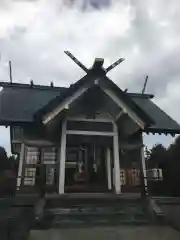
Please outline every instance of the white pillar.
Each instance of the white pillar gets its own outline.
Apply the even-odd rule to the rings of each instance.
[[[148,193],[148,189],[147,184],[148,186],[147,181],[147,175],[146,166],[144,154],[144,147],[143,142],[142,140],[141,152],[141,156],[142,168],[144,180],[144,185],[146,193]]]
[[[66,153],[66,121],[65,119],[62,123],[62,127],[61,140],[60,159],[59,170],[59,194],[64,194],[65,175],[65,169]]]
[[[106,160],[107,174],[108,186],[108,190],[111,190],[112,188],[111,173],[111,155],[110,148],[107,148],[106,151]]]
[[[121,189],[120,174],[120,170],[119,153],[119,149],[118,132],[117,126],[114,122],[113,125],[114,134],[113,139],[113,143],[114,159],[114,176],[115,186],[115,190],[116,194],[120,194],[121,193]]]
[[[22,174],[23,164],[25,160],[25,144],[23,143],[21,143],[21,149],[19,162],[18,171],[17,185],[17,189],[19,190],[21,183],[22,178]]]

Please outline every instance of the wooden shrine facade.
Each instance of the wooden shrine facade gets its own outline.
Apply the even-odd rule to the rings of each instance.
[[[141,186],[140,176],[143,176],[143,186],[147,187],[146,170],[144,156],[143,133],[155,133],[176,134],[180,133],[180,126],[156,105],[152,101],[153,95],[148,94],[128,93],[123,91],[106,76],[106,73],[109,69],[102,68],[102,61],[97,60],[89,71],[85,67],[87,73],[84,77],[68,88],[54,87],[51,83],[51,87],[29,84],[8,83],[4,82],[0,84],[3,88],[0,97],[0,125],[10,126],[12,152],[20,155],[19,167],[17,185],[18,190],[26,189],[37,190],[38,180],[43,178],[39,172],[44,172],[44,182],[47,192],[55,192],[59,194],[63,194],[67,192],[114,192],[118,194],[128,189],[139,189]]]

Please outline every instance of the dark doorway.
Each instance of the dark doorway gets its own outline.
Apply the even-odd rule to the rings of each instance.
[[[111,137],[97,136],[96,137],[92,136],[76,136],[70,135],[72,136],[68,136],[67,141],[66,167],[65,178],[65,192],[107,192],[108,190],[106,164],[106,159],[105,150],[107,145],[111,144]]]

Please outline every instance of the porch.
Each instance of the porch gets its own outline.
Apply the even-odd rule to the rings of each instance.
[[[112,139],[104,137],[103,138],[85,137],[82,138],[84,145],[78,143],[78,137],[76,137],[76,141],[71,137],[76,145],[69,145],[69,139],[67,136],[67,139],[65,170],[64,193],[111,193],[115,192],[115,177],[113,159]],[[29,145],[27,143],[23,145],[24,149],[24,157],[22,161],[22,170],[18,177],[17,184],[18,192],[35,193],[39,193],[38,178],[43,178],[45,182],[45,192],[54,196],[59,193],[59,186],[60,176],[59,171],[60,167],[59,154],[60,147],[52,145],[51,146]],[[121,151],[119,151],[121,168],[119,170],[121,193],[130,192],[141,192],[142,190],[140,174],[140,157],[136,158],[136,165],[134,162],[128,163],[127,159],[123,157]],[[134,153],[134,155],[137,153],[137,149],[129,152],[130,155]],[[83,165],[85,169],[84,174],[81,169]],[[41,175],[39,171],[43,171]],[[45,177],[41,176],[45,173]]]

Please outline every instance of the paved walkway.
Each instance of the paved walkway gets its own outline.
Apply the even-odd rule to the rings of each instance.
[[[147,227],[143,226],[137,227],[123,226],[118,227],[95,228],[70,229],[54,229],[39,231],[32,231],[28,240],[41,240],[39,239],[48,240],[83,240],[116,240],[120,239],[131,240],[138,240],[142,239],[151,240],[161,240],[159,239],[168,240],[179,240],[180,238],[180,232],[177,231],[171,228],[165,226],[161,227],[151,227],[147,226]]]

